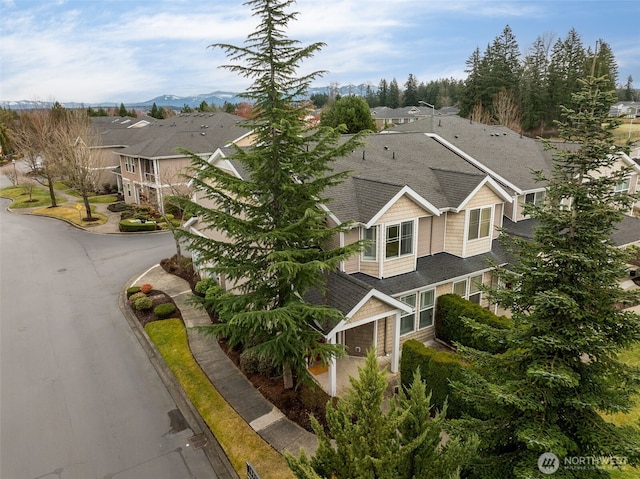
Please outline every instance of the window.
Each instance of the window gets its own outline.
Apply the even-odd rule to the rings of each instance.
[[[419,316],[418,321],[418,325],[419,329],[425,328],[433,325],[434,303],[434,290],[430,290],[428,291],[424,291],[420,293]]]
[[[477,275],[464,280],[453,283],[453,293],[462,297],[476,304],[480,304],[481,296],[480,286],[482,285],[482,275]]]
[[[367,243],[365,244],[362,255],[363,260],[368,261],[377,261],[377,226],[372,227],[367,229],[362,229],[362,239],[366,240]]]
[[[386,227],[386,258],[389,259],[413,253],[413,221],[408,221],[400,224],[390,225]]]
[[[410,332],[414,331],[414,322],[415,314],[413,311],[409,313],[402,312],[400,319],[400,334],[406,334]],[[398,299],[403,302],[415,309],[416,298],[415,294],[410,294],[412,295],[403,296]]]
[[[529,193],[525,195],[525,203],[528,203],[538,205],[542,203],[543,203],[545,196],[545,191],[541,191],[533,193]]]
[[[491,219],[491,215],[492,207],[487,207],[485,208],[479,208],[470,210],[469,215],[469,224],[468,239],[470,240],[482,238],[489,236]]]
[[[132,158],[127,157],[126,159],[125,157],[125,170],[130,173],[135,173],[135,160]]]
[[[629,192],[630,182],[630,178],[625,178],[624,180],[619,183],[615,186],[614,191],[617,194],[627,193]]]
[[[132,196],[131,185],[131,183],[130,182],[126,182],[126,186],[127,194],[130,198]]]

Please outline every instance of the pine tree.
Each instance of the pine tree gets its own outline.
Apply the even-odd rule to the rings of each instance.
[[[129,116],[128,115],[128,113],[124,104],[125,103],[121,103],[118,112],[118,116],[123,117]]]
[[[405,89],[402,96],[403,100],[403,106],[417,106],[418,102],[418,84],[417,80],[413,74],[409,74],[408,78],[404,85]]]
[[[308,110],[299,106],[298,99],[304,97],[311,81],[323,73],[317,72],[298,77],[296,73],[302,60],[311,56],[323,46],[320,42],[304,46],[284,35],[288,25],[298,14],[285,12],[294,1],[253,0],[247,2],[260,22],[255,32],[248,36],[243,47],[220,43],[211,46],[225,50],[231,62],[223,67],[254,81],[244,96],[254,105],[254,115],[246,124],[255,138],[254,145],[245,149],[237,148],[231,159],[241,164],[246,176],[240,180],[191,153],[194,168],[193,186],[215,205],[186,202],[185,209],[200,217],[208,229],[224,232],[227,239],[221,240],[184,233],[201,264],[211,265],[211,272],[223,278],[230,289],[214,301],[221,322],[206,329],[205,333],[226,338],[231,345],[252,349],[258,356],[271,359],[282,367],[285,387],[293,387],[294,377],[301,381],[308,377],[307,358],[320,357],[324,362],[343,352],[339,346],[326,344],[314,324],[341,320],[343,316],[337,309],[310,304],[303,299],[311,288],[324,288],[326,274],[337,269],[339,263],[361,249],[360,243],[334,248],[329,246],[335,237],[351,225],[329,226],[325,205],[328,200],[322,195],[325,189],[342,181],[347,173],[333,173],[331,166],[334,159],[349,153],[362,141],[358,135],[342,141],[339,131],[329,128],[312,129],[305,120]]]
[[[628,427],[618,427],[605,421],[600,413],[627,412],[632,404],[632,395],[640,390],[640,370],[617,361],[618,352],[640,342],[640,316],[620,307],[634,295],[618,286],[624,274],[626,253],[614,245],[610,238],[622,216],[631,206],[634,195],[613,191],[629,171],[613,169],[617,158],[612,131],[618,123],[607,117],[610,106],[615,100],[615,92],[601,87],[608,84],[606,77],[590,77],[582,81],[583,89],[574,96],[570,108],[563,108],[563,120],[559,125],[560,138],[577,144],[577,148],[554,149],[554,166],[547,179],[539,172],[537,177],[548,185],[544,204],[526,205],[526,212],[539,222],[531,241],[510,237],[508,242],[517,260],[510,270],[498,268],[499,287],[488,291],[491,300],[511,310],[516,327],[508,337],[506,353],[494,356],[465,348],[458,349],[482,370],[456,385],[485,416],[471,422],[481,438],[483,460],[470,469],[470,477],[546,477],[536,467],[541,454],[551,452],[560,457],[612,456],[625,457],[632,465],[640,462],[640,430]],[[609,477],[604,469],[561,469],[552,477]],[[612,172],[605,177],[600,172]]]
[[[379,83],[377,95],[378,95],[378,105],[384,107],[388,106],[387,101],[388,103],[388,97],[389,87],[388,83],[385,79],[381,79]]]
[[[387,95],[387,101],[386,106],[393,109],[400,107],[401,103],[401,92],[397,81],[394,77],[389,84]]]
[[[372,478],[417,479],[438,478],[449,479],[458,478],[461,467],[472,459],[478,440],[472,436],[465,442],[451,436],[443,442],[443,429],[446,410],[432,415],[430,397],[426,392],[426,387],[416,372],[411,389],[390,400],[389,411],[383,412],[384,392],[387,386],[385,373],[379,370],[375,353],[369,352],[364,367],[359,369],[359,378],[350,378],[351,387],[335,406],[327,404],[326,416],[330,438],[316,419],[312,418],[313,427],[320,444],[314,456],[309,459],[303,452],[298,459],[288,454],[285,458],[298,479],[368,479]]]

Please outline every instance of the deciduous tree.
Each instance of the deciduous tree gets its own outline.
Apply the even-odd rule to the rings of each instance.
[[[320,121],[321,125],[336,128],[344,126],[344,133],[356,133],[364,131],[375,131],[376,127],[368,105],[362,97],[351,95],[349,96],[341,97],[330,103],[322,112]]]

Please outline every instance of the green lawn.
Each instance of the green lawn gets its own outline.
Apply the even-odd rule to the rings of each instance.
[[[294,477],[287,465],[283,456],[262,439],[236,412],[217,391],[194,359],[189,348],[186,330],[180,319],[168,319],[149,323],[145,329],[166,363],[177,379],[186,393],[217,439],[240,477],[246,476],[246,461],[251,462],[262,479],[289,479]]]
[[[9,207],[14,209],[40,207],[51,205],[49,191],[43,188],[33,187],[31,194],[31,202],[29,193],[22,186],[12,187],[14,186],[1,189],[0,192],[0,196],[6,197],[14,200]],[[59,204],[65,202],[65,199],[56,196],[56,200]]]

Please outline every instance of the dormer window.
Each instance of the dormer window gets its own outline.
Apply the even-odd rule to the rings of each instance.
[[[615,194],[620,194],[627,193],[629,192],[630,184],[630,178],[626,178],[623,180],[615,186],[614,191]]]
[[[479,208],[470,210],[469,215],[469,219],[468,240],[478,239],[488,237],[490,233],[491,213],[493,208],[489,207]]]
[[[396,224],[386,226],[386,236],[385,255],[386,259],[390,259],[395,258],[413,253],[413,221],[409,221]]]
[[[538,205],[542,204],[544,201],[545,195],[545,191],[541,191],[533,193],[529,193],[525,195],[525,203],[533,204]]]

